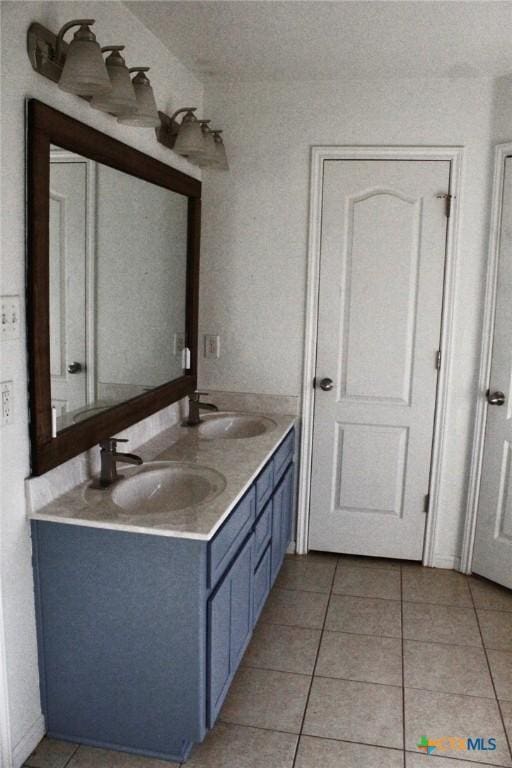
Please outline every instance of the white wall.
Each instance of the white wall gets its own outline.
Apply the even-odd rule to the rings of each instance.
[[[493,143],[509,143],[512,139],[512,74],[506,77],[498,78],[495,82],[494,91],[493,114]]]
[[[97,188],[98,199],[96,228],[97,308],[97,375],[99,396],[105,383],[113,393],[118,385],[136,385],[140,388],[156,386],[183,375],[181,352],[174,354],[173,341],[175,334],[184,334],[186,322],[187,220],[188,202],[185,196],[171,193],[166,189],[97,163]]]
[[[203,199],[202,275],[200,332],[221,334],[221,359],[201,361],[200,384],[204,388],[294,395],[300,392],[302,370],[310,145],[464,145],[463,196],[455,314],[455,337],[448,416],[449,439],[446,454],[451,457],[442,478],[436,565],[451,567],[458,564],[470,447],[480,335],[482,287],[486,254],[494,87],[491,80],[444,80],[392,81],[388,82],[218,83],[207,86],[205,109],[215,122],[223,125],[231,169],[230,174],[205,173]]]
[[[152,129],[137,129],[118,125],[113,118],[93,110],[82,100],[60,91],[57,86],[33,72],[25,50],[26,32],[31,21],[38,21],[56,32],[67,19],[90,16],[98,21],[95,26],[100,44],[127,43],[126,56],[128,64],[153,66],[150,75],[159,107],[165,109],[191,104],[201,106],[203,89],[196,80],[122,4],[115,2],[3,2],[1,6],[2,38],[1,52],[2,58],[2,265],[0,294],[19,294],[23,303],[25,284],[25,175],[24,98],[34,97],[137,148],[197,177],[198,170],[157,143]],[[10,723],[10,738],[15,764],[19,765],[40,737],[42,725],[39,699],[30,539],[25,512],[24,479],[29,473],[29,449],[27,421],[25,330],[23,321],[19,340],[2,343],[1,379],[14,381],[15,422],[1,430],[2,487],[1,492],[0,539],[1,574]],[[2,714],[2,690],[0,690],[0,718]],[[0,652],[2,642],[0,625]],[[0,684],[2,679],[0,657]]]

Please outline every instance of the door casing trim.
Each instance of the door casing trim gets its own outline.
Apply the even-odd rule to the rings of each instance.
[[[512,154],[512,142],[495,145],[489,242],[482,335],[476,409],[468,492],[461,558],[461,570],[465,573],[471,573],[475,538],[483,460],[487,413],[487,408],[485,394],[489,386],[491,369],[497,292],[497,282],[501,233],[503,190],[505,174],[505,159]]]
[[[85,215],[86,221],[85,244],[85,361],[86,383],[86,405],[93,403],[97,399],[96,384],[96,369],[97,365],[96,354],[97,343],[96,312],[96,231],[96,207],[97,183],[96,162],[88,158],[81,156],[58,147],[50,147],[50,163],[79,163],[85,166]]]
[[[313,386],[315,371],[317,344],[320,252],[323,169],[325,160],[442,160],[450,162],[449,192],[453,197],[447,232],[444,295],[441,324],[441,348],[443,352],[443,363],[439,372],[432,455],[430,490],[430,507],[426,524],[423,555],[423,564],[430,567],[434,565],[439,502],[443,463],[445,457],[447,428],[446,417],[452,356],[458,237],[461,202],[461,182],[463,158],[463,148],[459,146],[343,146],[313,146],[311,150],[307,272],[304,359],[301,404],[302,433],[301,438],[296,547],[297,554],[307,554],[308,548],[315,393]]]

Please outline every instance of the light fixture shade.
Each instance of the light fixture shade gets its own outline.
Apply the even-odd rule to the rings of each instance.
[[[222,131],[218,130],[214,130],[212,133],[215,145],[215,156],[211,166],[221,170],[229,170],[229,166],[226,153],[225,146],[223,140],[221,136]]]
[[[209,120],[200,120],[199,123],[200,123],[203,137],[203,145],[201,151],[197,153],[193,153],[189,156],[191,161],[198,165],[199,167],[206,168],[214,165],[216,157],[216,148],[213,133],[208,126]]]
[[[201,124],[190,109],[185,115],[178,129],[178,132],[174,146],[174,150],[176,153],[186,157],[201,157],[204,153],[204,139]]]
[[[141,67],[139,68],[130,68],[129,73],[136,71],[138,74],[133,78],[132,83],[135,94],[137,107],[136,111],[132,114],[125,115],[118,117],[118,122],[122,124],[138,127],[158,127],[160,124],[160,120],[153,91],[149,80],[145,74],[149,67]]]
[[[68,47],[64,66],[58,84],[60,89],[73,94],[83,96],[91,96],[110,92],[112,87],[100,47],[94,35],[87,25],[82,24],[77,31]]]
[[[129,71],[120,52],[125,46],[110,46],[102,48],[102,52],[112,51],[105,61],[105,63],[112,87],[110,93],[97,95],[93,97],[90,103],[93,108],[118,116],[126,115],[135,113],[137,109],[137,102],[133,84],[131,80]]]

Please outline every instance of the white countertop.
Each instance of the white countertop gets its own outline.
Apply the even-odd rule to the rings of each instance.
[[[129,514],[113,502],[108,490],[91,490],[91,480],[77,486],[35,512],[29,512],[30,519],[147,534],[203,540],[210,540],[295,423],[296,416],[258,413],[271,419],[276,425],[273,429],[255,437],[240,439],[220,439],[212,440],[200,438],[197,428],[190,428],[177,425],[162,432],[142,446],[136,452],[146,461],[177,461],[209,467],[224,476],[226,483],[222,491],[211,501],[184,509],[156,514],[143,513]],[[120,463],[118,469],[120,475],[128,476],[136,473],[137,469]]]

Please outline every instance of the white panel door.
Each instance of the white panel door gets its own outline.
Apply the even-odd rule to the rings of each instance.
[[[86,308],[86,163],[57,161],[51,163],[50,178],[50,248],[49,259],[50,293],[50,361],[52,404],[57,410],[57,417],[86,405]]]
[[[440,338],[447,222],[445,201],[437,195],[449,193],[449,161],[357,161],[332,160],[324,163],[320,281],[309,548],[364,555],[421,559],[426,518],[424,496],[428,495],[437,383],[436,355]],[[333,388],[326,392],[317,385],[325,377],[333,380]]]
[[[505,160],[505,172],[497,286],[497,294],[488,409],[483,463],[473,563],[473,571],[512,589],[512,156]]]

